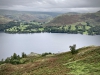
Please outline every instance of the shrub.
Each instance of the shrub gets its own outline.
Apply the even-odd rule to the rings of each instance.
[[[47,53],[48,52],[44,53],[43,52],[42,56],[47,56],[45,55],[53,54],[51,52]]]
[[[16,59],[12,60],[9,62],[12,64],[20,64],[20,60]]]

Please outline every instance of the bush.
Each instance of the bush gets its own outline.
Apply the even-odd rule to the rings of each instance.
[[[20,59],[20,64],[23,64],[28,61],[26,58],[22,58],[24,59]]]
[[[20,64],[20,60],[14,59],[15,60],[11,60],[10,63],[13,64]]]
[[[44,53],[43,52],[42,56],[47,56],[45,55],[53,54],[51,52],[47,53],[48,52]]]

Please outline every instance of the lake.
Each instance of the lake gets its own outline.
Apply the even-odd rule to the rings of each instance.
[[[5,59],[6,57],[10,57],[14,52],[20,55],[21,55],[22,52],[25,52],[26,54],[30,54],[30,52],[33,52],[41,54],[41,53],[48,52],[56,53],[65,52],[70,50],[69,47],[71,45],[76,44],[76,47],[79,48],[86,46],[94,45],[96,46],[100,46],[100,35],[90,36],[92,35],[87,35],[75,34],[59,33],[41,33],[25,34],[14,34],[0,33],[0,59],[4,58]]]

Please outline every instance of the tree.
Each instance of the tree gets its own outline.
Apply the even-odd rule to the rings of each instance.
[[[23,51],[22,53],[22,58],[28,57],[27,56]]]
[[[19,54],[17,57],[18,61],[20,58]]]
[[[11,58],[12,59],[17,59],[17,54],[15,52]]]
[[[74,46],[69,46],[70,49],[72,54],[75,54],[79,52],[76,50],[76,44],[72,45]]]

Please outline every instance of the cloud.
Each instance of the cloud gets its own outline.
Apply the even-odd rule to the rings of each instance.
[[[90,12],[96,11],[100,9],[100,0],[0,0],[0,9],[8,9],[15,10],[30,11],[60,11],[64,12],[71,11],[88,11],[86,12],[92,11]]]

